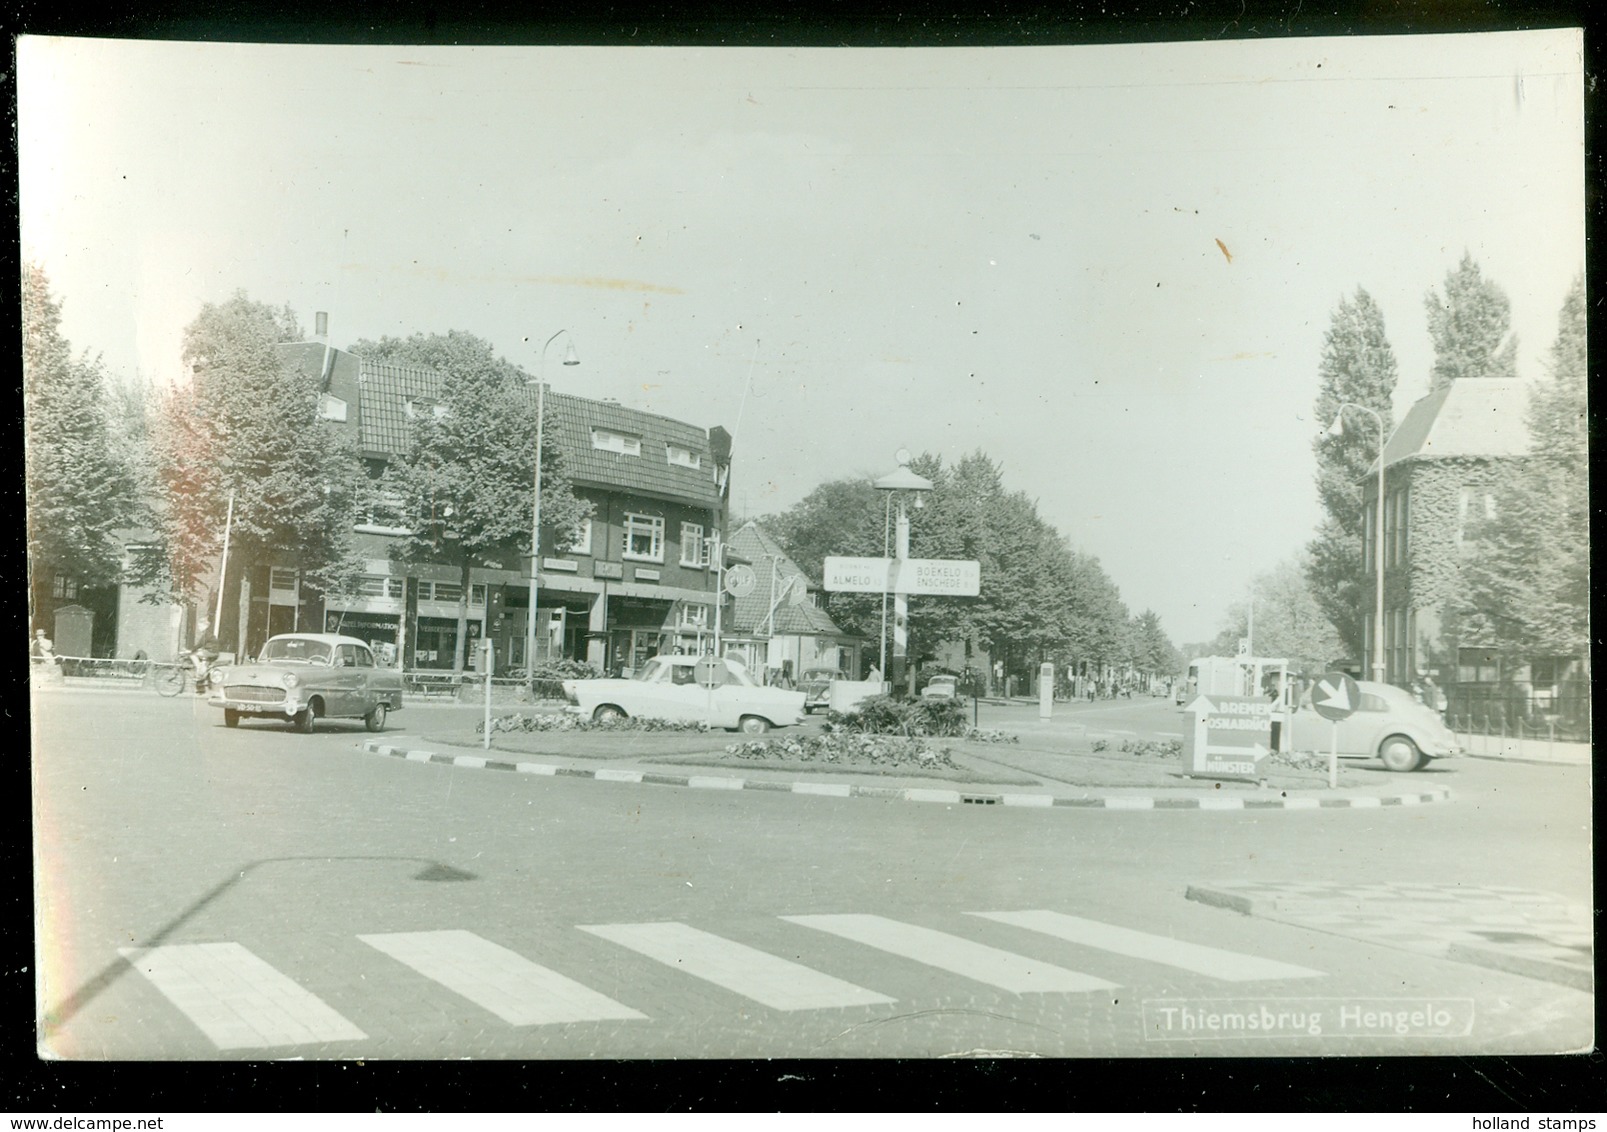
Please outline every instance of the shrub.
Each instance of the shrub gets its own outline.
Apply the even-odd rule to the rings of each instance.
[[[1159,757],[1164,758],[1175,757],[1181,754],[1183,744],[1178,740],[1149,741],[1145,740],[1123,740],[1120,745],[1120,750],[1124,753],[1129,753],[1144,757]]]
[[[971,730],[967,722],[965,706],[956,699],[927,699],[905,700],[879,694],[862,701],[856,709],[847,713],[829,712],[824,729],[828,734],[839,731],[851,734],[900,735],[915,737],[961,737]]]
[[[1090,749],[1094,752],[1102,752],[1108,748],[1108,740],[1104,739],[1097,739],[1092,741]]]
[[[566,658],[556,661],[543,661],[536,664],[530,678],[539,681],[545,680],[552,681],[601,678],[601,669],[585,662]]]

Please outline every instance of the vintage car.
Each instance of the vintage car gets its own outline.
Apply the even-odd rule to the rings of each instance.
[[[921,692],[922,697],[928,699],[956,699],[959,678],[953,674],[940,674],[931,677],[924,687]]]
[[[219,668],[214,674],[209,702],[223,710],[225,726],[236,727],[243,717],[287,719],[300,732],[310,732],[318,718],[361,718],[371,732],[382,730],[388,712],[402,708],[402,676],[398,669],[378,666],[367,642],[336,634],[292,633],[270,637],[255,661],[248,660]]]
[[[848,679],[846,673],[834,668],[825,667],[809,668],[803,672],[799,688],[805,695],[805,713],[811,713],[818,708],[829,708],[832,682]]]
[[[1416,770],[1430,760],[1457,756],[1463,753],[1454,733],[1447,727],[1438,713],[1414,699],[1410,692],[1390,685],[1359,680],[1360,700],[1352,714],[1335,724],[1316,712],[1307,693],[1291,716],[1289,741],[1280,741],[1282,749],[1327,754],[1337,739],[1337,755],[1342,758],[1378,758],[1388,770],[1402,772]]]
[[[700,656],[660,655],[649,660],[629,679],[566,680],[562,684],[572,712],[599,721],[631,716],[681,721],[706,721],[710,726],[756,733],[803,722],[806,693],[758,685],[741,662],[729,657],[717,659],[711,668],[715,686],[706,687],[698,681],[697,666]]]

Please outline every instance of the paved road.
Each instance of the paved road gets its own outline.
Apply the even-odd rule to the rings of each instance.
[[[1184,898],[1189,885],[1256,883],[1414,884],[1447,895],[1501,884],[1590,901],[1588,772],[1580,768],[1458,762],[1423,773],[1458,793],[1455,804],[1399,810],[1210,813],[1037,811],[673,789],[471,771],[361,753],[362,728],[332,723],[312,737],[269,726],[224,730],[217,712],[194,700],[57,692],[36,696],[34,769],[45,1048],[70,1058],[359,1058],[914,1057],[996,1051],[1056,1055],[1363,1054],[1557,1051],[1589,1044],[1593,995],[1567,986],[1462,963],[1334,930],[1247,916]],[[458,724],[454,708],[398,715],[398,731]]]

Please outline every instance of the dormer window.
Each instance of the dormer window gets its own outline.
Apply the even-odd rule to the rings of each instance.
[[[668,463],[673,466],[679,466],[694,469],[701,468],[701,458],[699,454],[687,448],[667,443],[666,448]]]
[[[592,445],[594,449],[614,452],[626,455],[641,456],[641,437],[603,428],[592,428]]]
[[[415,419],[430,416],[437,420],[444,419],[447,415],[447,408],[435,399],[427,397],[408,398],[405,403],[406,416],[410,419]]]

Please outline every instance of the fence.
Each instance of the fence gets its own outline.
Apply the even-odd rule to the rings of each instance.
[[[1458,733],[1484,735],[1518,739],[1540,739],[1577,742],[1590,740],[1591,700],[1588,684],[1560,694],[1535,692],[1516,687],[1455,687],[1447,691],[1448,704],[1445,716],[1447,724]]]
[[[172,667],[172,663],[144,660],[58,656],[51,663],[35,659],[30,663],[31,679],[53,681],[71,678],[78,684],[94,683],[106,687],[147,687],[153,670]],[[413,670],[402,673],[404,692],[418,695],[426,701],[436,699],[462,699],[480,702],[484,695],[484,678],[476,673],[433,672]],[[565,698],[561,680],[537,678],[533,683],[518,677],[495,677],[491,680],[493,701],[560,701]]]

